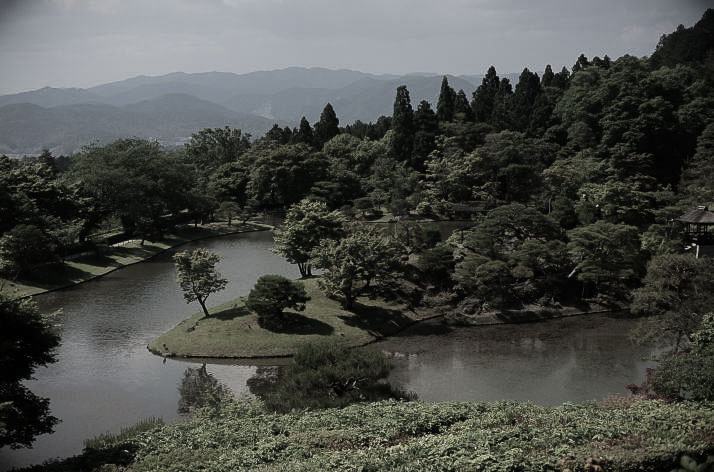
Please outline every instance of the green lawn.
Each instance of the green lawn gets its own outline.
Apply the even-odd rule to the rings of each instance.
[[[159,355],[206,357],[271,357],[293,355],[299,346],[307,342],[326,339],[337,339],[351,346],[362,345],[400,330],[414,322],[417,316],[407,312],[403,306],[365,298],[359,298],[352,311],[347,311],[337,302],[326,297],[318,288],[318,277],[301,281],[311,299],[303,312],[286,311],[286,316],[293,321],[282,330],[272,331],[259,327],[257,315],[245,308],[242,297],[209,310],[211,315],[208,319],[201,313],[195,314],[149,344],[149,349]]]
[[[142,246],[139,240],[133,240],[121,246],[103,248],[102,255],[88,255],[60,263],[40,267],[27,277],[21,280],[13,281],[0,278],[0,290],[4,295],[15,298],[38,294],[50,290],[71,286],[105,274],[121,267],[146,260],[166,250],[193,240],[202,239],[234,233],[269,229],[268,226],[249,223],[229,226],[224,223],[212,223],[212,224],[195,227],[187,225],[179,228],[175,233],[165,235],[161,241],[145,241]]]

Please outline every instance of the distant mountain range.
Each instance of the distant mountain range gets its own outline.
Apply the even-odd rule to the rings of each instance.
[[[74,152],[90,141],[107,142],[118,138],[130,136],[155,139],[168,146],[180,145],[188,140],[193,133],[207,127],[232,126],[259,137],[274,124],[295,127],[303,115],[312,123],[316,122],[326,103],[332,103],[342,126],[358,120],[372,122],[381,115],[391,115],[396,87],[403,84],[408,87],[414,109],[421,100],[427,100],[435,107],[443,77],[433,74],[377,75],[348,70],[291,67],[286,69],[240,74],[217,72],[187,74],[179,72],[155,77],[141,76],[84,89],[72,88],[44,88],[33,91],[0,96],[0,153],[11,155],[36,154],[46,147],[57,154]],[[463,89],[469,98],[483,76],[449,76],[449,83],[456,90]],[[506,74],[513,81],[517,80],[517,74]]]

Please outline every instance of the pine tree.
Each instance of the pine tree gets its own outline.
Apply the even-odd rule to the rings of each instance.
[[[314,137],[317,145],[320,147],[339,133],[339,121],[331,104],[327,103],[322,112],[319,120],[315,125]]]
[[[476,120],[480,122],[485,122],[490,123],[493,115],[495,98],[499,91],[500,81],[495,69],[492,65],[488,70],[486,76],[483,78],[482,83],[473,94],[473,98],[471,106]]]
[[[440,93],[437,104],[437,108],[436,115],[439,121],[444,122],[449,122],[453,120],[456,95],[454,89],[450,87],[446,76],[444,76],[442,81]]]
[[[414,147],[414,123],[413,110],[410,101],[409,93],[405,85],[401,85],[397,89],[393,110],[392,127],[394,134],[392,142],[392,153],[395,159],[402,161],[409,161]]]

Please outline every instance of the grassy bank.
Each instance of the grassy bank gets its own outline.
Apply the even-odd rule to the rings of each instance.
[[[100,254],[89,254],[67,260],[63,262],[38,268],[23,280],[13,281],[0,278],[0,286],[3,294],[13,298],[25,297],[78,284],[106,274],[122,267],[149,259],[167,250],[191,241],[236,233],[269,229],[269,226],[250,223],[228,225],[224,223],[215,223],[198,227],[188,225],[178,228],[176,232],[166,235],[159,241],[146,241],[142,245],[140,240],[131,240],[119,245],[101,247]]]
[[[343,309],[339,303],[326,297],[318,288],[317,278],[302,280],[311,299],[303,312],[286,311],[286,315],[292,322],[283,329],[276,332],[259,327],[257,315],[245,308],[242,297],[209,310],[212,316],[205,318],[202,312],[195,314],[149,344],[149,350],[160,355],[196,357],[268,357],[293,355],[298,346],[305,343],[325,339],[338,339],[350,346],[364,345],[380,337],[394,333],[413,323],[418,317],[405,310],[403,306],[365,298],[359,298],[351,312]]]
[[[258,470],[263,471],[427,471],[544,471],[549,470],[596,471],[673,470],[685,453],[702,463],[704,455],[714,453],[714,403],[667,403],[629,398],[602,402],[545,407],[510,402],[425,404],[416,402],[385,402],[352,405],[343,409],[304,411],[285,414],[267,414],[259,401],[225,402],[219,411],[203,411],[192,421],[157,427],[132,437],[120,435],[114,443],[106,439],[100,448],[86,450],[83,455],[33,470],[59,471],[92,470],[137,472]]]

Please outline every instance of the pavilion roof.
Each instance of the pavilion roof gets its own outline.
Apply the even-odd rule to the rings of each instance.
[[[686,223],[699,224],[710,224],[714,225],[714,212],[709,211],[706,206],[699,206],[693,210],[686,213],[678,218],[678,221]]]

